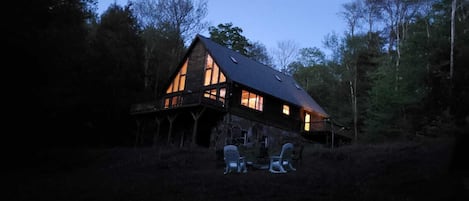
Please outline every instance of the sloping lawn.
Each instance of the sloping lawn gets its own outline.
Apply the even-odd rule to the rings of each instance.
[[[34,159],[28,167],[24,166],[14,171],[14,183],[13,200],[45,200],[49,201],[108,200],[198,200],[202,201],[255,200],[283,201],[302,200],[358,200],[362,201],[411,200],[440,201],[455,200],[464,200],[466,190],[462,182],[462,176],[449,173],[452,155],[452,140],[432,140],[423,142],[411,142],[376,145],[359,145],[339,147],[333,150],[317,146],[305,145],[302,162],[295,165],[298,171],[285,174],[271,174],[266,170],[248,169],[248,173],[223,175],[223,162],[217,161],[215,151],[207,148],[180,149],[172,148],[123,148],[101,149],[58,149],[34,153]]]

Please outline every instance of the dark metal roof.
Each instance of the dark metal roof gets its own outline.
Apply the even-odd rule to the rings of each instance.
[[[302,107],[306,110],[313,111],[327,117],[329,116],[310,95],[305,90],[301,88],[293,78],[270,67],[253,60],[230,49],[220,45],[205,37],[200,35],[197,35],[196,42],[198,38],[203,44],[216,62],[228,78],[237,83],[241,84],[272,96],[298,106]]]

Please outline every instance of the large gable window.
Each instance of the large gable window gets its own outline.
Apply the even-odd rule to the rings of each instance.
[[[242,90],[241,101],[241,105],[254,109],[259,111],[263,111],[263,97],[254,93],[244,90]]]
[[[216,84],[226,82],[226,78],[225,76],[220,70],[218,66],[214,61],[210,54],[207,54],[206,61],[205,69],[204,86],[207,86]]]
[[[188,60],[186,60],[181,69],[176,76],[171,84],[166,91],[167,95],[168,94],[185,90],[186,74],[187,72]]]

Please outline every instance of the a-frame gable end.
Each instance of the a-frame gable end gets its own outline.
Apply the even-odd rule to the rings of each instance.
[[[166,93],[167,94],[173,93],[176,92],[184,91],[186,85],[186,81],[188,64],[188,60],[187,58],[179,71],[173,79],[169,87],[167,88]]]

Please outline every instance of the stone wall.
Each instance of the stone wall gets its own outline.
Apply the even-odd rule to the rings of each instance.
[[[210,148],[217,150],[222,150],[224,145],[229,144],[234,144],[247,149],[264,147],[272,151],[280,149],[283,143],[288,142],[296,143],[301,141],[301,137],[299,133],[288,131],[275,127],[234,115],[226,114],[220,122],[211,130]]]

